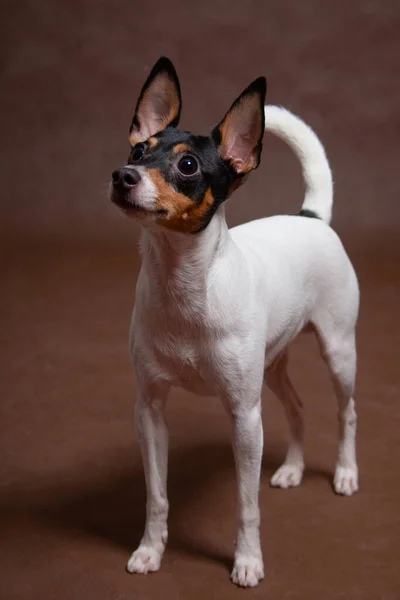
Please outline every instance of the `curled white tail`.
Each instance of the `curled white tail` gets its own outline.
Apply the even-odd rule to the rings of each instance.
[[[291,147],[299,159],[302,167],[303,177],[306,189],[302,210],[312,211],[325,222],[330,223],[332,213],[333,195],[333,186],[331,169],[322,144],[312,129],[298,117],[281,107],[270,105],[265,105],[265,130],[275,134]]]

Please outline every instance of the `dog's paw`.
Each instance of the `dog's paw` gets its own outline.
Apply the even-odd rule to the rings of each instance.
[[[358,473],[356,467],[344,467],[338,466],[336,469],[334,479],[334,489],[337,494],[343,495],[350,496],[358,490]]]
[[[264,571],[262,559],[249,556],[239,556],[235,558],[235,562],[231,577],[233,583],[242,587],[255,587],[264,577]]]
[[[146,573],[158,571],[161,563],[162,553],[155,548],[148,546],[140,546],[131,556],[127,564],[127,571],[130,573],[137,573],[146,574]]]
[[[273,487],[278,487],[284,489],[292,487],[296,487],[300,485],[302,478],[304,466],[300,465],[283,464],[275,473],[272,477],[270,482]]]

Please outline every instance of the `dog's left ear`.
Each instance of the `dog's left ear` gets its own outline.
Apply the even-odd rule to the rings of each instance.
[[[261,152],[265,118],[264,109],[266,90],[266,80],[263,76],[253,82],[250,86],[246,88],[233,104],[223,119],[212,132],[212,136],[218,146],[221,157],[228,162],[238,175],[244,175],[259,166]]]
[[[130,129],[129,136],[129,140],[132,146],[149,138],[169,126],[177,126],[179,121],[181,110],[181,95],[179,81],[174,67],[171,61],[165,57],[161,57],[154,66],[142,89],[136,108]]]

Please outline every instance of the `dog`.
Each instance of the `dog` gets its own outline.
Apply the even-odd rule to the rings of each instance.
[[[168,436],[164,413],[168,390],[174,385],[197,394],[219,396],[231,420],[238,495],[237,538],[231,581],[242,587],[256,586],[264,575],[259,529],[260,517],[258,498],[263,442],[261,399],[263,380],[281,401],[290,427],[290,442],[284,463],[271,478],[272,487],[289,488],[300,484],[304,468],[302,403],[287,374],[288,347],[300,332],[311,328],[317,335],[323,356],[331,372],[338,403],[339,429],[339,449],[333,484],[336,493],[350,496],[359,489],[355,446],[356,416],[353,396],[356,370],[355,330],[360,294],[356,274],[336,233],[330,227],[333,193],[331,170],[320,140],[303,121],[281,107],[265,105],[266,79],[261,76],[243,91],[208,137],[177,130],[181,109],[180,84],[173,64],[163,56],[154,66],[140,94],[129,132],[131,149],[127,163],[113,172],[110,187],[111,201],[142,226],[140,245],[142,265],[138,280],[130,333],[130,348],[136,379],[135,425],[141,448],[147,491],[146,523],[143,538],[126,566],[132,574],[158,571],[167,541],[167,470]],[[225,215],[225,202],[259,164],[264,130],[278,135],[294,150],[301,163],[306,191],[301,213],[260,219],[228,230]]]

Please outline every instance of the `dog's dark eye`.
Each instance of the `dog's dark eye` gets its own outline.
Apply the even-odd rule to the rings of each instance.
[[[131,160],[135,162],[141,159],[145,151],[145,145],[142,143],[137,143],[132,150],[131,155]]]
[[[178,164],[178,168],[181,173],[185,175],[192,175],[196,173],[198,169],[198,163],[196,159],[192,156],[187,155],[182,158],[181,158]]]

